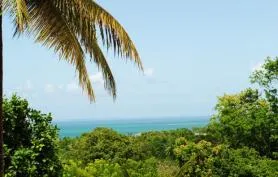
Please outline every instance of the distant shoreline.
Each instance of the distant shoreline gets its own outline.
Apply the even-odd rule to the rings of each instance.
[[[148,119],[147,118],[141,119],[132,119],[110,120],[77,120],[71,121],[73,120],[63,121],[54,121],[54,122],[60,130],[60,138],[69,137],[75,137],[79,136],[84,133],[89,132],[98,127],[111,128],[116,131],[120,133],[129,135],[153,131],[174,130],[180,128],[187,128],[189,129],[197,127],[202,127],[208,124],[209,120],[209,116],[201,116],[197,117],[182,117],[160,118],[152,119],[154,118]]]
[[[174,120],[180,119],[197,120],[195,119],[202,120],[206,120],[210,119],[211,116],[165,116],[161,117],[125,117],[119,118],[121,117],[109,118],[81,118],[83,119],[78,118],[62,119],[53,120],[53,123],[66,122],[76,122],[101,121],[121,121],[132,120],[136,121],[137,120],[141,121],[146,120],[159,120],[176,119]],[[191,119],[188,119],[189,118]]]

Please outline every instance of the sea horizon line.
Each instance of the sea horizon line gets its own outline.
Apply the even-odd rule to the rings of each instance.
[[[170,119],[179,120],[177,119],[184,120],[186,119],[191,120],[197,119],[200,120],[207,120],[211,118],[211,115],[206,115],[208,116],[201,115],[203,116],[164,116],[158,117],[160,116],[146,117],[148,116],[140,117],[120,117],[106,118],[108,117],[102,118],[82,118],[77,119],[73,118],[65,119],[53,119],[54,124],[55,123],[64,122],[79,122],[96,121],[124,121],[129,120],[133,121],[140,120],[146,120],[144,121],[151,120],[166,120],[170,118]]]

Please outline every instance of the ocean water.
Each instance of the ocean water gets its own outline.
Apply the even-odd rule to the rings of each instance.
[[[163,130],[171,130],[179,128],[188,128],[190,129],[196,127],[202,127],[206,125],[209,121],[209,117],[171,117],[167,118],[159,118],[145,119],[147,118],[141,119],[130,119],[108,120],[96,120],[64,121],[58,121],[54,122],[58,127],[60,129],[59,134],[60,138],[69,137],[75,137],[79,136],[83,133],[89,132],[98,127],[103,127],[110,128],[124,134],[135,134],[143,132]]]

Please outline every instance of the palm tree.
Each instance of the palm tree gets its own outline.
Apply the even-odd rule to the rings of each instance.
[[[104,9],[93,0],[0,0],[0,6],[3,12],[9,14],[13,21],[16,28],[14,35],[30,34],[34,35],[35,42],[39,42],[49,48],[53,48],[55,52],[59,54],[60,58],[65,60],[74,65],[78,76],[80,87],[86,92],[89,97],[90,101],[95,101],[95,97],[85,63],[85,55],[89,57],[89,61],[96,63],[103,76],[105,82],[104,86],[113,97],[116,98],[116,84],[112,73],[105,57],[99,45],[99,42],[108,49],[113,49],[115,54],[123,58],[127,58],[133,61],[138,65],[139,69],[143,69],[139,55],[133,43],[124,28]],[[3,131],[3,113],[2,106],[0,106],[0,177],[2,177],[4,173]],[[1,53],[0,72],[1,77],[0,94],[0,105],[2,105],[3,87],[3,61],[2,28],[2,14],[1,12],[0,25],[0,48]]]

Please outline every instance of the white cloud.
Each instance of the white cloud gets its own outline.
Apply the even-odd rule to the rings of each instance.
[[[63,84],[58,85],[48,84],[45,87],[45,92],[50,93],[52,93],[58,90],[64,90],[68,92],[76,92],[82,89],[80,87],[78,84],[78,81],[75,80],[65,85]],[[98,73],[91,75],[90,74],[90,79],[92,83],[97,84],[103,84],[104,82],[104,80],[101,72],[98,72]]]
[[[47,84],[44,89],[46,93],[52,93],[56,91],[54,90],[56,90],[54,85],[50,84]]]
[[[144,75],[148,77],[149,77],[153,76],[154,72],[154,69],[152,68],[148,68],[144,70]]]
[[[80,89],[79,88],[79,87],[77,83],[73,81],[74,82],[72,82],[68,84],[67,83],[66,90],[69,92],[75,92]]]
[[[44,91],[47,93],[53,93],[57,91],[63,90],[64,89],[64,85],[62,84],[58,85],[50,84],[46,84],[44,88]],[[70,84],[69,84],[68,88],[73,88],[73,83],[72,83]]]
[[[98,73],[91,75],[90,78],[91,82],[97,84],[103,84],[104,82],[104,80],[101,72],[98,72]]]
[[[5,95],[10,96],[15,93],[20,96],[24,98],[28,98],[26,99],[33,98],[37,98],[38,96],[38,94],[32,81],[30,80],[26,80],[24,83],[15,88],[11,88],[7,90],[4,91]]]

